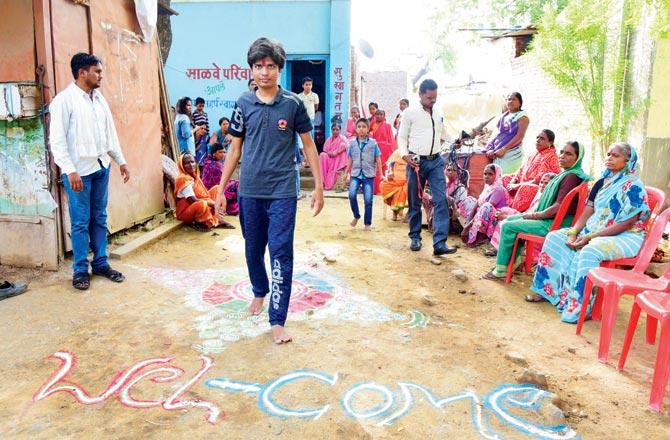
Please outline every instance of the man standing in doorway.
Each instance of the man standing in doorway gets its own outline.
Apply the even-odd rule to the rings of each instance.
[[[447,246],[446,242],[448,233],[449,221],[449,214],[446,197],[445,164],[443,159],[440,155],[440,146],[445,136],[443,119],[434,106],[437,96],[438,85],[432,79],[426,79],[421,83],[419,88],[420,106],[406,109],[401,120],[398,136],[398,146],[400,153],[408,165],[407,170],[409,211],[408,216],[410,230],[408,234],[411,240],[410,249],[415,252],[421,250],[421,202],[423,190],[427,179],[430,185],[434,204],[433,254],[439,256],[456,252],[456,248]]]
[[[304,77],[302,83],[303,92],[298,95],[304,104],[306,110],[313,127],[314,125],[315,116],[319,106],[319,98],[317,94],[312,91],[313,86],[313,82],[312,78],[308,77]]]
[[[119,166],[124,183],[128,182],[130,174],[120,146],[110,108],[98,89],[102,79],[102,63],[96,56],[79,52],[71,58],[71,68],[75,81],[55,97],[49,106],[50,119],[49,132],[49,141],[54,160],[61,170],[63,183],[67,192],[71,227],[71,237],[74,259],[72,284],[76,289],[85,290],[90,287],[88,252],[90,247],[93,252],[92,273],[109,279],[115,282],[122,282],[126,277],[109,266],[107,254],[107,217],[108,185],[110,169],[110,156]]]
[[[255,92],[246,92],[239,97],[232,115],[229,131],[233,138],[223,171],[220,188],[225,188],[242,154],[239,189],[240,221],[245,242],[245,256],[254,297],[249,309],[253,315],[261,314],[265,296],[270,293],[269,316],[274,342],[278,344],[289,342],[292,338],[284,329],[290,299],[293,268],[293,242],[297,204],[295,165],[295,137],[297,133],[302,141],[306,158],[311,168],[316,183],[311,203],[313,216],[319,215],[324,203],[323,188],[317,151],[311,135],[312,125],[304,104],[296,95],[279,87],[278,81],[286,59],[285,51],[280,44],[266,38],[259,38],[249,47],[247,59],[258,87]],[[218,212],[225,212],[226,200],[221,189],[216,204]],[[269,283],[264,258],[267,246],[270,256],[271,283]]]

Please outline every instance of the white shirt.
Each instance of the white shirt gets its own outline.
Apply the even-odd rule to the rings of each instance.
[[[81,176],[89,175],[99,170],[101,162],[103,167],[108,168],[110,163],[110,157],[123,166],[126,162],[120,147],[111,112],[106,101],[100,92],[94,89],[90,95],[73,83],[55,97],[49,105],[50,120],[49,131],[49,139],[50,147],[55,162],[59,167],[62,173],[69,174],[76,172]]]
[[[313,121],[315,117],[315,113],[316,111],[315,107],[319,104],[319,98],[317,94],[313,92],[311,92],[307,95],[303,92],[298,95],[298,96],[303,102],[306,108],[309,118]]]
[[[422,155],[439,154],[441,147],[441,143],[446,137],[442,116],[438,112],[436,108],[432,108],[432,115],[422,107],[413,107],[405,110],[402,116],[398,133],[398,148],[401,155],[406,155],[411,152],[415,154]]]

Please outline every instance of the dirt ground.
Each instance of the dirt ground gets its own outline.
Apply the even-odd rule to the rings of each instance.
[[[582,336],[574,335],[575,326],[562,324],[550,304],[530,304],[523,301],[530,278],[519,274],[510,286],[478,279],[494,263],[478,249],[463,249],[436,265],[431,262],[430,236],[424,232],[424,249],[418,253],[409,252],[406,225],[382,219],[381,205],[376,200],[373,232],[349,228],[350,213],[346,199],[328,199],[322,216],[310,218],[307,201],[301,201],[295,241],[296,263],[292,309],[287,326],[296,339],[285,347],[272,344],[265,315],[253,320],[244,311],[249,293],[240,231],[217,230],[217,236],[184,228],[115,265],[129,280],[119,285],[94,277],[91,290],[82,294],[69,287],[70,261],[57,274],[1,270],[2,277],[29,277],[30,292],[0,302],[2,361],[0,365],[0,438],[64,438],[173,439],[221,436],[232,439],[291,438],[319,439],[454,438],[516,438],[670,439],[670,398],[660,416],[647,408],[656,347],[644,344],[642,328],[638,329],[625,373],[615,371],[630,304],[626,298],[621,307],[608,365],[597,361],[599,323],[587,322]],[[548,376],[548,392],[517,383],[525,364]],[[469,280],[459,281],[451,272],[462,268]],[[565,421],[552,404],[552,399],[567,412]],[[517,352],[522,359],[507,359],[510,352]]]

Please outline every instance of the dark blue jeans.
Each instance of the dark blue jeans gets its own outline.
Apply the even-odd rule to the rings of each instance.
[[[71,228],[71,239],[74,259],[73,270],[74,274],[87,273],[89,268],[88,254],[89,246],[93,253],[93,258],[91,265],[94,271],[103,269],[108,266],[107,247],[107,214],[109,169],[102,168],[92,174],[81,177],[83,184],[83,189],[79,192],[72,191],[67,175],[63,173],[62,178],[67,193]]]
[[[449,225],[449,213],[446,196],[446,180],[444,172],[444,161],[442,157],[438,157],[433,160],[421,160],[417,177],[417,172],[411,166],[407,166],[408,194],[409,209],[408,214],[410,230],[408,234],[410,238],[421,238],[422,217],[421,212],[422,201],[419,195],[418,185],[419,180],[423,189],[427,180],[430,185],[434,206],[434,217],[433,224],[434,228],[433,239],[433,247],[439,246],[445,243],[447,238]]]
[[[352,212],[356,220],[361,218],[358,206],[357,197],[358,190],[361,185],[363,186],[364,210],[364,225],[371,225],[372,219],[373,197],[374,178],[356,177],[351,177],[348,195]]]
[[[245,253],[247,266],[253,292],[255,297],[264,297],[271,292],[271,298],[268,305],[269,321],[271,325],[284,325],[287,317],[291,290],[293,267],[293,244],[297,203],[297,198],[275,199],[263,199],[243,197],[239,197],[240,211],[239,215],[242,232],[245,242]],[[266,247],[270,250],[271,283],[269,280],[264,260]]]

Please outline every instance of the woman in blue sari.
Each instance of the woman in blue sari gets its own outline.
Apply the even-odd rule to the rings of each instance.
[[[581,310],[585,279],[590,269],[598,267],[602,261],[634,257],[639,253],[645,234],[643,224],[650,214],[645,187],[637,174],[637,153],[629,144],[617,143],[610,147],[607,154],[606,169],[591,191],[585,209],[573,228],[556,230],[548,234],[540,255],[531,290],[556,306],[564,322],[577,323]],[[592,294],[585,314],[589,317],[595,298]]]

